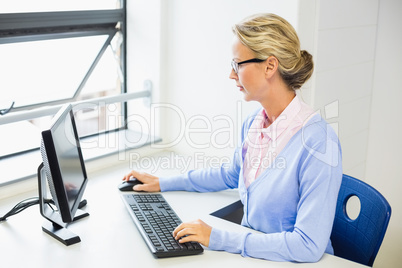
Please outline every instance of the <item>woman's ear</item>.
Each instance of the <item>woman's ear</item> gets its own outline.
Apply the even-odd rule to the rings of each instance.
[[[272,56],[270,56],[266,61],[266,70],[265,68],[266,76],[267,78],[271,78],[276,72],[278,68],[279,63],[276,57]]]

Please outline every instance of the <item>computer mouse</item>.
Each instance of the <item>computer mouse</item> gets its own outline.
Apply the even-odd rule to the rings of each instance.
[[[121,191],[133,191],[133,187],[138,184],[142,184],[142,182],[134,178],[131,179],[127,181],[123,181],[119,186],[118,184],[118,189]]]

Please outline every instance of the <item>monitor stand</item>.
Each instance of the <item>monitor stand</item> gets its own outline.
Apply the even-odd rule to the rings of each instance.
[[[80,237],[72,232],[66,228],[68,223],[64,223],[61,219],[61,215],[56,211],[52,210],[45,202],[46,198],[47,200],[46,176],[43,163],[42,162],[38,169],[38,181],[39,199],[40,211],[42,216],[46,219],[42,226],[43,231],[67,246],[75,244],[81,241]],[[82,218],[89,216],[89,213],[83,211],[79,209],[77,209],[73,222]]]

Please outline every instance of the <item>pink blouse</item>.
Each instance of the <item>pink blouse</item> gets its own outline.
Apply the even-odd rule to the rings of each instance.
[[[259,175],[272,165],[277,157],[295,133],[297,133],[302,127],[311,117],[314,113],[313,109],[299,99],[297,95],[295,97],[280,115],[276,118],[272,124],[267,127],[268,123],[268,118],[264,109],[262,109],[255,118],[249,130],[247,138],[245,140],[243,148],[244,162],[244,178],[246,187],[248,187],[251,183],[257,179]],[[281,159],[282,161],[276,161],[278,165],[276,168],[286,167],[286,159]]]

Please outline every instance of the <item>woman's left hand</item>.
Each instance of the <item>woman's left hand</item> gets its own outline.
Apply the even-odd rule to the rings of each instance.
[[[177,241],[178,240],[180,243],[191,242],[198,242],[203,245],[207,247],[209,246],[210,235],[212,230],[212,227],[203,222],[202,220],[198,219],[198,220],[186,223],[181,224],[173,231],[173,235]]]

